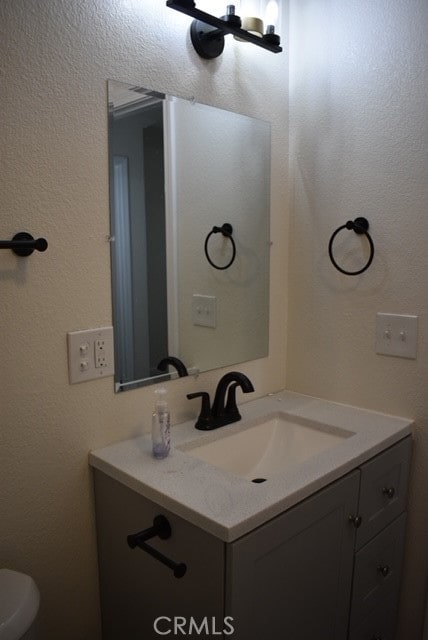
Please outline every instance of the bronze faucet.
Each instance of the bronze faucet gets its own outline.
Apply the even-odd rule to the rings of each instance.
[[[242,373],[238,372],[231,372],[224,375],[220,380],[217,386],[213,403],[211,408],[210,401],[210,397],[208,392],[198,392],[186,395],[189,400],[197,397],[201,397],[202,401],[200,414],[194,427],[201,430],[211,430],[240,420],[241,418],[236,402],[236,390],[239,386],[244,393],[254,392],[254,388],[249,378]]]

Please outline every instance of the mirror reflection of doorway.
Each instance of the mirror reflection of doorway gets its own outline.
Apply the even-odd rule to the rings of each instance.
[[[111,144],[114,221],[112,252],[114,285],[113,296],[116,355],[116,368],[120,373],[120,382],[127,382],[159,374],[157,363],[168,354],[168,336],[166,264],[163,127],[162,101],[156,101],[152,104],[141,106],[132,105],[114,113],[114,125]],[[157,286],[148,285],[155,282]]]

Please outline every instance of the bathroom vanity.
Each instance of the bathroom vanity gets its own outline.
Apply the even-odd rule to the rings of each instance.
[[[120,640],[153,639],[168,635],[251,640],[283,638],[289,640],[373,640],[393,640],[399,593],[405,526],[406,495],[411,451],[411,421],[286,392],[240,405],[243,422],[208,433],[195,432],[192,422],[172,428],[175,447],[169,459],[159,462],[151,459],[149,438],[136,438],[90,453],[94,474],[103,630],[103,638]],[[288,421],[278,426],[281,431],[295,429],[288,448],[307,438],[319,443],[317,453],[310,449],[307,459],[285,462],[283,469],[273,466],[269,474],[269,450],[263,451],[265,478],[252,478],[247,469],[230,471],[204,459],[225,437],[236,436],[242,457],[251,456],[238,438],[251,438],[251,429],[265,424],[279,413]],[[171,530],[170,538],[150,538],[145,542],[176,564],[185,564],[185,574],[176,578],[172,570],[137,546],[132,549],[127,542],[128,535],[150,529],[158,515],[167,517]],[[233,438],[225,449],[233,450]]]

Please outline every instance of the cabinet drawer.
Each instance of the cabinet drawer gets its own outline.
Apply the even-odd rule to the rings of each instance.
[[[384,600],[388,600],[390,608],[394,609],[397,603],[400,581],[406,518],[406,514],[404,513],[360,550],[355,556],[354,578],[351,608],[351,628],[357,628],[363,620],[367,618],[374,609],[379,607]]]
[[[356,549],[360,548],[374,536],[402,513],[405,509],[412,442],[411,437],[408,437],[361,466],[360,500],[359,513],[362,518],[361,527],[357,530],[356,543]]]
[[[384,604],[378,607],[369,614],[360,625],[350,630],[349,636],[349,640],[395,640],[396,630],[396,609],[391,607],[387,600]]]

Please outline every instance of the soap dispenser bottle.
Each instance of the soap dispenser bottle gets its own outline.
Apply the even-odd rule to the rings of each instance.
[[[162,459],[168,456],[170,449],[170,415],[166,398],[166,388],[160,388],[155,391],[156,399],[154,411],[152,415],[152,452],[154,457],[158,459]]]

